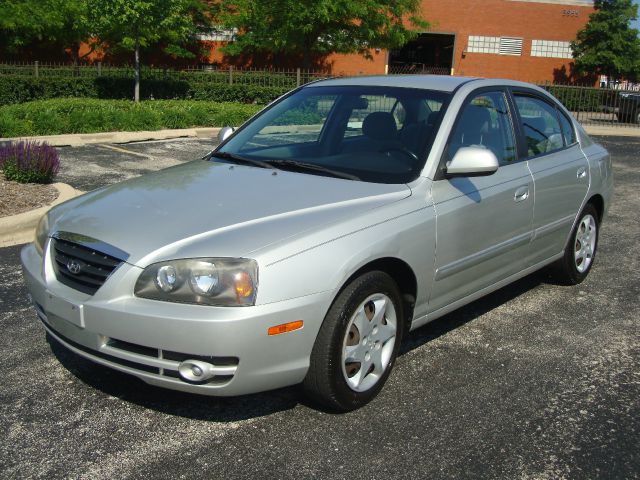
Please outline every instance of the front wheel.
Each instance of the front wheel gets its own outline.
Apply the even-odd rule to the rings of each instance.
[[[586,277],[591,269],[594,261],[598,242],[599,225],[598,214],[593,205],[587,204],[581,213],[578,221],[572,232],[568,245],[566,246],[564,256],[555,265],[555,275],[559,281],[566,284],[573,285],[581,283]]]
[[[364,405],[374,398],[381,389],[389,375],[396,357],[404,327],[404,321],[401,297],[397,286],[390,276],[383,272],[376,271],[366,273],[352,281],[337,297],[326,316],[317,338],[311,355],[309,371],[304,381],[304,389],[311,398],[330,408],[341,411],[353,410]]]

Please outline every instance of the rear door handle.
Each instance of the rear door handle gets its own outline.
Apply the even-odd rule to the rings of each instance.
[[[586,167],[580,167],[577,171],[577,177],[578,179],[582,179],[586,177],[587,174]]]
[[[519,188],[515,191],[514,198],[514,202],[519,202],[523,201],[527,199],[529,195],[529,188],[528,186],[524,186]]]

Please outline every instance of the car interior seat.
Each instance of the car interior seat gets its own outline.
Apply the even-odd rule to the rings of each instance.
[[[393,142],[398,140],[398,132],[395,120],[392,114],[387,112],[373,112],[366,116],[363,122],[362,127],[363,134],[370,139],[379,142]]]

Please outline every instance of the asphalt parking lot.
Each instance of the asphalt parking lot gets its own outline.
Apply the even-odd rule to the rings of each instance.
[[[19,267],[19,247],[0,248],[0,478],[6,478],[330,478],[497,478],[501,479],[640,478],[640,257],[637,246],[640,239],[640,138],[596,138],[613,152],[617,194],[602,230],[597,260],[589,277],[579,286],[567,287],[551,284],[544,272],[534,274],[411,333],[388,382],[379,397],[363,409],[342,416],[321,411],[306,403],[296,387],[232,399],[201,397],[157,389],[128,376],[94,365],[48,341],[29,303]],[[213,145],[212,141],[186,140],[63,148],[60,180],[86,191],[179,162],[203,156]]]

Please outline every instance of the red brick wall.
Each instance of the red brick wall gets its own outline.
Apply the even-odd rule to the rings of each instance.
[[[531,57],[531,39],[571,41],[588,20],[593,7],[550,3],[514,1],[510,0],[423,0],[422,14],[431,24],[430,32],[456,34],[453,68],[456,75],[509,78],[530,81],[553,81],[555,70],[571,73],[571,59]],[[523,37],[523,51],[521,56],[514,56],[480,53],[466,53],[463,58],[469,35]],[[375,55],[375,61],[368,61],[353,55],[335,55],[331,57],[334,65],[333,73],[361,73],[380,74],[385,73],[386,51]],[[578,11],[578,17],[563,15],[564,10]]]
[[[547,3],[499,0],[423,0],[423,14],[432,22],[432,32],[456,33],[456,43],[454,55],[454,72],[458,75],[493,77],[503,77],[528,81],[554,80],[554,69],[565,69],[569,72],[571,60],[554,58],[530,57],[532,39],[570,41],[575,39],[577,31],[584,26],[593,10],[590,6],[582,6]],[[517,56],[477,53],[467,53],[463,59],[463,53],[470,35],[522,37],[524,39],[522,56]],[[563,15],[564,10],[578,11],[578,17]]]
[[[347,55],[339,54],[330,55],[325,62],[331,73],[335,75],[350,75],[373,74],[384,74],[387,61],[387,50],[377,50],[372,49],[370,52],[372,58],[368,59],[361,55],[351,54]]]

